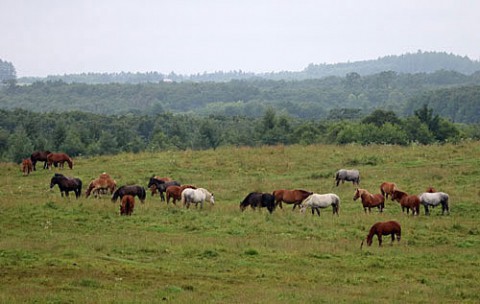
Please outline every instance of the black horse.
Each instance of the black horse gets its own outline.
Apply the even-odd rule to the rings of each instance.
[[[120,187],[113,193],[113,194],[111,198],[112,202],[116,202],[116,200],[120,197],[121,199],[125,195],[137,196],[143,204],[145,202],[146,194],[145,188],[141,186],[135,185],[125,185]]]
[[[275,204],[275,198],[272,194],[268,193],[250,192],[244,199],[240,204],[240,209],[243,211],[250,205],[252,209],[256,209],[257,207],[261,208],[266,207],[271,214],[275,209],[276,205]]]
[[[64,176],[63,174],[55,173],[51,180],[50,187],[51,190],[55,185],[58,185],[59,189],[63,198],[63,193],[65,193],[65,196],[68,198],[70,190],[74,192],[77,199],[81,196],[82,182],[79,178],[72,178]]]
[[[159,180],[153,177],[151,177],[147,186],[149,188],[153,186],[155,186],[156,189],[159,193],[161,200],[161,201],[165,201],[165,197],[164,194],[169,186],[181,186],[181,184],[179,182],[175,181],[170,181],[166,182],[161,180]],[[152,197],[154,193],[155,192],[152,192]]]
[[[36,162],[39,161],[44,161],[44,165],[43,168],[46,169],[48,168],[47,163],[47,155],[51,153],[51,152],[47,150],[45,151],[36,151],[32,153],[30,158],[32,162],[34,172],[35,170],[36,172]]]

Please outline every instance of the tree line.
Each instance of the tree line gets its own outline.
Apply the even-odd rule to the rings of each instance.
[[[433,113],[432,109],[425,105],[410,116],[401,118],[391,111],[377,110],[368,115],[356,120],[308,120],[293,118],[270,108],[262,116],[257,118],[238,116],[233,117],[214,115],[203,117],[182,114],[162,113],[155,115],[103,115],[81,112],[51,113],[39,113],[23,110],[0,110],[0,158],[5,161],[19,162],[36,150],[63,151],[74,157],[79,155],[90,156],[130,152],[199,149],[215,149],[221,146],[246,146],[303,144],[302,145],[323,143],[332,144],[395,144],[400,145],[454,142],[469,138],[476,140],[480,139],[480,126],[455,124]]]

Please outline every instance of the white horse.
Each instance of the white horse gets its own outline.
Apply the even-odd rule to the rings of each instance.
[[[343,169],[341,169],[336,172],[335,177],[335,182],[336,186],[338,186],[341,180],[342,184],[346,181],[351,181],[353,184],[358,186],[360,182],[360,175],[359,171],[355,169],[349,170]]]
[[[213,205],[215,204],[214,197],[213,193],[211,193],[207,190],[203,188],[199,188],[195,189],[188,188],[184,190],[183,190],[181,194],[181,201],[186,208],[189,208],[190,204],[194,203],[196,207],[197,207],[199,203],[201,204],[201,208],[203,208],[203,204],[205,200],[207,200]]]
[[[446,211],[449,215],[449,195],[443,192],[439,192],[431,193],[426,192],[419,195],[420,203],[424,206],[425,210],[425,214],[428,215],[430,214],[429,210],[429,206],[434,207],[440,204],[442,205],[442,216],[445,212]]]
[[[312,209],[312,215],[315,215],[315,210],[320,217],[320,209],[326,208],[331,205],[333,210],[333,214],[338,214],[340,202],[340,198],[335,194],[331,193],[327,194],[320,194],[314,193],[305,199],[301,204],[300,210],[303,214],[308,207]]]

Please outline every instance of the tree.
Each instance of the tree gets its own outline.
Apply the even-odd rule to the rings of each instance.
[[[8,143],[9,148],[7,154],[8,159],[17,163],[19,163],[25,158],[29,157],[33,151],[34,147],[25,130],[22,126],[18,126],[15,130],[13,134],[9,136]]]
[[[397,116],[393,111],[386,111],[379,109],[377,109],[369,115],[362,120],[362,123],[366,124],[370,124],[370,123],[375,125],[378,127],[380,127],[387,123],[395,124],[399,124],[401,122],[400,121]]]

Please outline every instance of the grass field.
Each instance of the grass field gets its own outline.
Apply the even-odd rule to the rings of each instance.
[[[82,179],[85,186],[105,170],[121,184],[133,183],[146,186],[150,175],[170,176],[183,183],[189,183],[209,189],[215,194],[216,205],[206,204],[203,210],[168,206],[157,197],[148,195],[145,205],[138,201],[132,217],[119,217],[119,203],[113,204],[107,195],[100,199],[62,198],[57,187],[48,191],[49,181],[54,172],[41,169],[26,177],[22,176],[18,164],[0,163],[0,303],[129,303],[133,302],[218,303],[325,303],[337,302],[360,303],[413,303],[480,303],[480,230],[479,226],[480,208],[478,181],[480,177],[480,142],[466,142],[457,145],[396,147],[392,146],[301,146],[249,148],[223,148],[218,150],[129,154],[105,157],[75,159],[75,169],[56,170]],[[414,195],[422,192],[430,185],[450,195],[451,215],[442,217],[440,208],[432,209],[432,215],[413,217],[403,214],[398,204],[388,200],[384,214],[364,214],[360,202],[352,200],[354,188],[350,182],[334,188],[334,172],[341,168],[358,168],[362,174],[361,186],[377,194],[382,181],[394,182],[403,190]],[[291,205],[270,215],[267,211],[239,210],[239,202],[251,191],[271,192],[281,188],[300,188],[320,193],[334,192],[341,197],[340,216],[332,216],[331,209],[323,210],[321,217],[291,211]],[[373,246],[360,249],[360,244],[373,222],[397,219],[402,225],[402,241],[391,246],[388,238],[380,249],[375,238]]]

